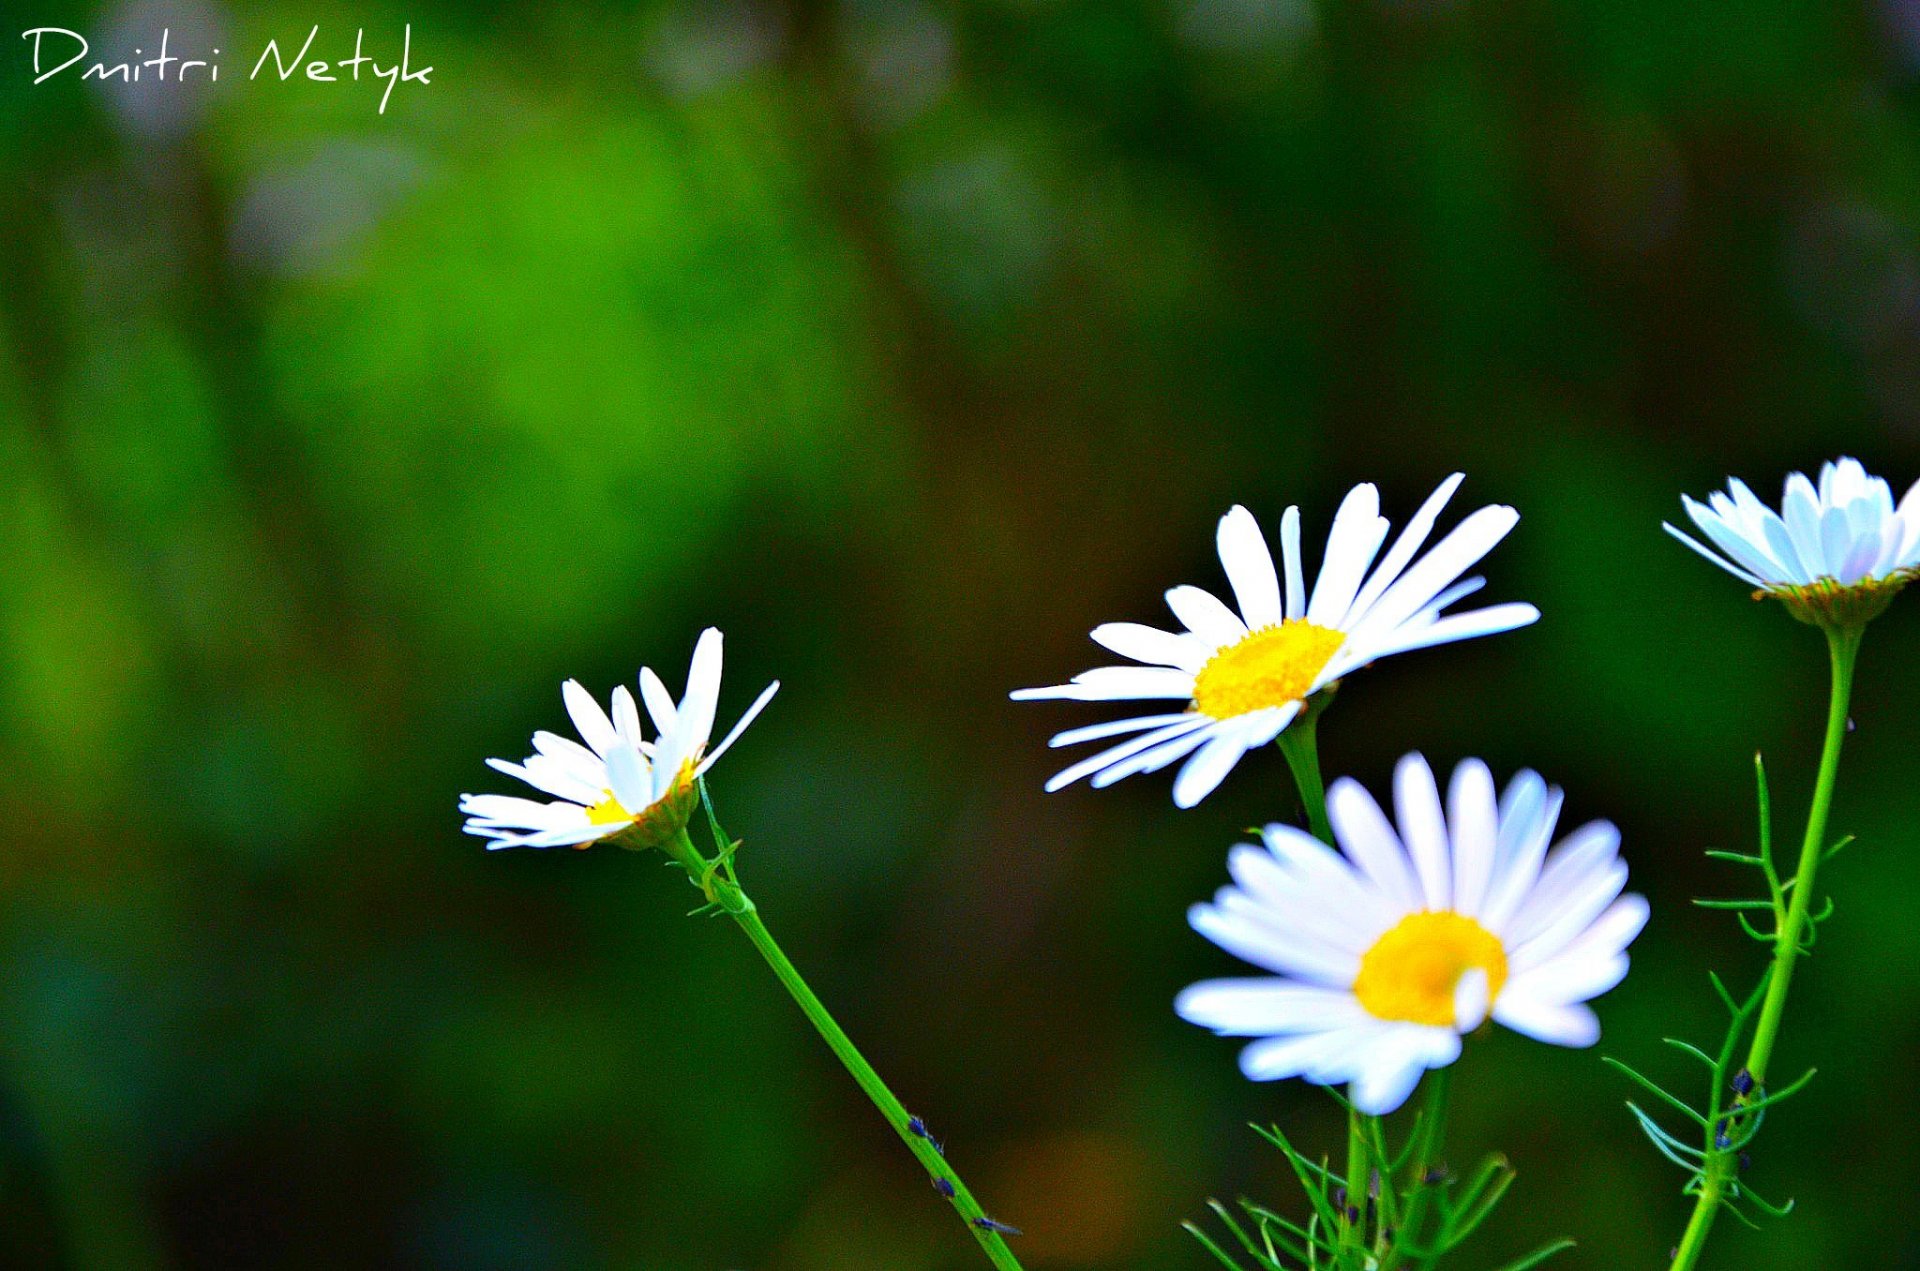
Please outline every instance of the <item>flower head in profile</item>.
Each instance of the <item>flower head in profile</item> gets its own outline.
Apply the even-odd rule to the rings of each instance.
[[[1281,569],[1252,513],[1236,505],[1220,520],[1216,546],[1238,607],[1196,586],[1177,586],[1165,596],[1182,629],[1176,633],[1134,623],[1107,623],[1091,632],[1095,642],[1142,665],[1101,667],[1076,676],[1069,684],[1016,691],[1013,699],[1103,701],[1170,699],[1184,704],[1180,709],[1071,729],[1052,738],[1054,747],[1123,736],[1127,739],[1065,769],[1047,783],[1049,792],[1090,776],[1095,787],[1187,760],[1173,786],[1175,804],[1189,808],[1209,794],[1247,751],[1272,741],[1307,709],[1308,700],[1351,671],[1388,655],[1513,629],[1539,618],[1532,604],[1509,603],[1447,616],[1442,611],[1483,584],[1482,578],[1462,579],[1517,523],[1517,512],[1506,506],[1482,507],[1421,555],[1440,513],[1464,477],[1455,473],[1430,496],[1390,547],[1375,485],[1362,483],[1347,495],[1335,516],[1319,571],[1310,590],[1304,578],[1299,509],[1289,506],[1281,522]]]
[[[1435,776],[1417,753],[1401,760],[1395,778],[1396,827],[1359,783],[1343,778],[1328,791],[1328,812],[1340,852],[1292,826],[1268,826],[1262,846],[1237,846],[1227,860],[1235,883],[1189,913],[1195,930],[1268,975],[1200,982],[1180,993],[1175,1006],[1181,1017],[1223,1035],[1258,1038],[1240,1053],[1241,1069],[1254,1081],[1299,1077],[1318,1084],[1349,1084],[1353,1102],[1366,1113],[1386,1114],[1404,1102],[1425,1070],[1449,1065],[1460,1053],[1461,1037],[1489,1018],[1530,1037],[1565,1046],[1588,1046],[1598,1039],[1598,1020],[1584,1003],[1619,983],[1629,966],[1625,949],[1648,919],[1643,897],[1620,894],[1627,878],[1616,828],[1605,821],[1584,824],[1549,851],[1563,797],[1535,773],[1523,770],[1498,797],[1487,765],[1470,759],[1455,768],[1444,810]]]
[[[1668,523],[1662,528],[1712,562],[1757,588],[1756,595],[1780,598],[1797,618],[1823,626],[1856,627],[1882,612],[1893,596],[1920,572],[1920,481],[1896,505],[1888,482],[1869,475],[1856,459],[1844,458],[1823,465],[1817,483],[1798,471],[1787,477],[1780,512],[1762,503],[1743,481],[1730,478],[1728,492],[1712,492],[1704,504],[1683,495],[1683,505],[1711,548]]]
[[[685,694],[677,705],[659,677],[648,667],[639,672],[640,695],[657,736],[644,740],[641,716],[632,693],[624,685],[613,690],[610,715],[579,682],[569,680],[562,686],[563,698],[581,743],[545,730],[533,734],[534,754],[520,764],[490,758],[487,764],[554,797],[550,802],[495,794],[463,794],[460,804],[466,831],[489,839],[488,848],[582,846],[616,835],[637,846],[658,845],[685,826],[696,800],[696,782],[729,748],[773,696],[779,682],[768,685],[719,745],[708,750],[716,714],[722,667],[722,634],[711,627],[702,632],[694,651]]]

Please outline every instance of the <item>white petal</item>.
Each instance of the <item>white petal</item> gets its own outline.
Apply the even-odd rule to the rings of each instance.
[[[1669,523],[1662,522],[1662,527],[1667,533],[1712,563],[1758,588],[1765,588],[1768,584],[1750,571],[1725,559]]]
[[[1181,1018],[1223,1036],[1261,1036],[1318,1031],[1364,1023],[1369,1017],[1349,992],[1292,982],[1284,979],[1263,977],[1201,981],[1185,989],[1176,998],[1175,1011]]]
[[[596,754],[578,742],[544,730],[535,732],[532,740],[536,751],[547,756],[557,764],[570,776],[591,788],[597,789],[605,787],[605,762]]]
[[[1095,788],[1103,788],[1129,776],[1160,771],[1221,734],[1223,726],[1211,721],[1202,727],[1172,726],[1162,731],[1166,736],[1151,748],[1141,751],[1097,773],[1089,783]]]
[[[1354,630],[1374,633],[1391,629],[1424,607],[1445,588],[1466,573],[1511,531],[1519,517],[1511,507],[1496,505],[1478,509],[1403,574],[1357,622]]]
[[[1067,730],[1055,735],[1048,743],[1050,748],[1059,748],[1164,726],[1196,718],[1191,712],[1157,714],[1105,722]]]
[[[1545,1003],[1509,990],[1503,991],[1493,1010],[1493,1019],[1508,1028],[1547,1043],[1579,1048],[1590,1046],[1598,1040],[1600,1033],[1599,1022],[1586,1005]]]
[[[681,700],[671,748],[677,758],[685,760],[705,748],[710,738],[717,710],[717,703],[722,674],[723,636],[717,629],[709,627],[703,631],[697,642],[689,670],[687,689]],[[663,738],[661,759],[666,759],[669,743]]]
[[[1370,627],[1364,653],[1367,661],[1424,648],[1510,631],[1536,622],[1541,614],[1535,606],[1525,603],[1505,603],[1461,614],[1444,617],[1419,625],[1408,623],[1391,632],[1378,632]]]
[[[1461,975],[1456,982],[1454,996],[1455,1029],[1461,1033],[1468,1033],[1479,1027],[1487,1016],[1490,1003],[1490,983],[1486,971],[1474,966]]]
[[[1579,957],[1559,956],[1513,979],[1508,987],[1528,999],[1549,1004],[1567,1004],[1586,1001],[1615,987],[1626,975],[1630,962],[1625,953],[1596,957]]]
[[[1117,654],[1151,666],[1173,667],[1190,674],[1199,671],[1214,654],[1214,647],[1190,634],[1175,634],[1137,623],[1108,623],[1095,628],[1090,635],[1093,640]]]
[[[1468,917],[1478,917],[1491,880],[1498,836],[1497,802],[1492,774],[1481,760],[1468,759],[1457,765],[1450,785],[1448,802],[1450,834],[1454,853],[1454,877],[1453,908]]]
[[[1306,605],[1301,546],[1301,516],[1297,506],[1289,506],[1283,516],[1281,524],[1282,557],[1285,583],[1285,617],[1290,620],[1304,618]]]
[[[1355,598],[1349,612],[1349,629],[1364,620],[1371,608],[1399,577],[1427,539],[1440,513],[1464,479],[1464,474],[1453,473],[1437,487],[1411,519]]]
[[[1330,531],[1327,547],[1307,611],[1308,622],[1341,630],[1363,579],[1389,530],[1389,523],[1379,515],[1378,488],[1368,483],[1354,487],[1341,503]]]
[[[536,757],[523,766],[494,758],[488,758],[485,762],[496,770],[525,782],[549,794],[579,803],[590,804],[600,800],[602,793],[565,774],[557,763],[539,765]]]
[[[1447,1065],[1459,1056],[1459,1037],[1450,1030],[1403,1026],[1394,1030],[1374,1045],[1363,1066],[1349,1087],[1349,1096],[1357,1108],[1370,1115],[1386,1115],[1398,1109],[1412,1092],[1426,1069]]]
[[[637,813],[648,807],[657,795],[652,786],[648,763],[632,745],[621,744],[610,748],[606,756],[608,773],[614,795],[629,812]]]
[[[1246,625],[1253,628],[1279,624],[1284,618],[1279,581],[1269,547],[1252,513],[1242,506],[1235,505],[1220,521],[1217,533],[1218,552]]]
[[[615,728],[621,737],[637,746],[643,740],[638,711],[631,691],[622,685],[616,687],[612,695],[612,720]]]
[[[1189,911],[1189,922],[1199,934],[1240,958],[1266,970],[1327,987],[1342,989],[1350,987],[1359,967],[1358,957],[1311,939],[1296,931],[1283,931],[1261,916],[1242,895],[1230,889],[1222,889],[1214,904],[1194,905]]]
[[[1086,776],[1098,772],[1157,746],[1174,737],[1195,735],[1212,727],[1214,722],[1200,715],[1182,715],[1176,720],[1143,736],[1134,738],[1082,760],[1059,772],[1045,784],[1046,791],[1052,793]]]
[[[1242,1050],[1239,1060],[1242,1073],[1252,1081],[1270,1081],[1317,1074],[1321,1084],[1333,1084],[1345,1078],[1356,1043],[1373,1031],[1364,1030],[1339,1030],[1295,1036],[1273,1037],[1254,1042]]]
[[[1177,618],[1195,634],[1217,648],[1237,643],[1249,633],[1242,619],[1209,591],[1189,585],[1182,585],[1166,592],[1166,602]]]
[[[570,679],[562,685],[564,705],[581,737],[591,749],[603,756],[618,740],[614,727],[604,711],[590,693],[578,682]]]
[[[1328,793],[1327,812],[1335,836],[1346,853],[1389,902],[1407,912],[1422,908],[1422,894],[1402,845],[1371,795],[1355,780],[1343,777],[1335,781]]]
[[[1069,700],[1092,701],[1191,699],[1194,686],[1193,675],[1171,668],[1126,666],[1097,668],[1079,674],[1067,685],[1018,690],[1010,695],[1013,700]]]
[[[678,716],[678,709],[665,685],[651,668],[643,667],[639,674],[639,683],[642,697],[655,728],[656,734],[663,737],[671,732]]]
[[[1400,833],[1412,859],[1420,884],[1425,909],[1446,910],[1452,906],[1452,871],[1449,840],[1435,777],[1423,756],[1414,752],[1402,758],[1395,770],[1395,804]]]
[[[776,680],[769,684],[748,708],[721,742],[708,753],[698,766],[695,775],[702,775],[726,752],[771,700],[780,687],[780,682]]]
[[[1188,760],[1174,782],[1173,797],[1176,806],[1186,810],[1195,806],[1216,788],[1246,752],[1247,746],[1235,729],[1216,734]]]

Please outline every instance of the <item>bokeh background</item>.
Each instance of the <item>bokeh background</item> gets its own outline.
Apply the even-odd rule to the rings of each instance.
[[[1627,984],[1601,1003],[1606,1050],[1688,1081],[1661,1034],[1718,1035],[1706,967],[1753,977],[1759,951],[1688,899],[1746,885],[1700,850],[1752,843],[1751,754],[1767,750],[1790,843],[1802,815],[1826,688],[1820,641],[1660,535],[1681,494],[1855,452],[1904,486],[1920,472],[1920,8],[1904,0],[1320,0],[686,0],[638,5],[367,0],[8,5],[0,86],[0,990],[0,1258],[7,1266],[938,1271],[975,1265],[974,1248],[731,928],[688,918],[685,884],[649,859],[615,851],[487,854],[458,830],[457,793],[509,786],[480,765],[559,721],[563,677],[606,691],[648,661],[677,682],[699,626],[729,632],[728,717],[776,675],[787,687],[721,771],[716,793],[769,922],[996,1213],[1021,1226],[1031,1269],[1206,1267],[1179,1224],[1213,1195],[1299,1203],[1249,1119],[1335,1149],[1341,1129],[1316,1091],[1242,1082],[1233,1049],[1172,1017],[1177,987],[1234,965],[1184,925],[1243,826],[1297,812],[1277,753],[1253,758],[1199,811],[1175,812],[1164,776],[1044,797],[1048,735],[1100,710],[1005,699],[1093,664],[1096,621],[1161,619],[1166,586],[1219,583],[1211,527],[1238,500],[1271,522],[1293,501],[1321,533],[1349,483],[1376,479],[1400,519],[1450,470],[1525,519],[1489,564],[1493,595],[1541,605],[1533,630],[1397,660],[1351,682],[1322,728],[1329,769],[1381,784],[1404,750],[1537,767],[1570,790],[1570,818],[1615,817],[1655,914]],[[1801,1211],[1759,1236],[1726,1222],[1712,1266],[1920,1267],[1919,1144],[1918,601],[1898,606],[1869,638],[1835,823],[1862,840],[1827,873],[1839,912],[1797,984],[1781,1071],[1818,1062],[1821,1079],[1768,1127],[1750,1179]],[[1685,1216],[1677,1176],[1629,1126],[1625,1084],[1598,1059],[1489,1035],[1460,1070],[1454,1155],[1506,1150],[1522,1178],[1463,1268],[1570,1234],[1564,1268],[1661,1267]],[[155,40],[228,50],[216,91],[30,81],[26,27],[79,28],[103,55]],[[254,51],[321,23],[317,55],[392,54],[406,22],[431,86],[324,85],[243,81]]]

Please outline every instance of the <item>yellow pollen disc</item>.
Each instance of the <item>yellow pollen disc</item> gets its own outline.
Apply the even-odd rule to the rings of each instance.
[[[1197,673],[1193,703],[1202,713],[1220,720],[1303,699],[1313,687],[1316,678],[1345,641],[1345,633],[1298,619],[1256,629],[1243,639],[1218,651]]]
[[[1475,920],[1451,911],[1425,911],[1410,914],[1382,935],[1365,954],[1352,991],[1366,1010],[1377,1018],[1436,1026],[1453,1026],[1456,1020],[1455,993],[1460,978],[1470,970],[1479,969],[1487,976],[1488,1002],[1496,1000],[1507,977],[1507,960],[1502,943]]]
[[[589,823],[595,825],[604,825],[628,822],[634,820],[634,815],[625,808],[611,790],[606,790],[604,799],[586,808]]]

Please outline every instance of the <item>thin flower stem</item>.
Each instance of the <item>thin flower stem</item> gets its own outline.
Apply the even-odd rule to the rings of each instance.
[[[962,1219],[993,1265],[1003,1271],[1022,1271],[1021,1265],[999,1231],[980,1224],[991,1221],[934,1140],[914,1118],[857,1048],[789,960],[759,917],[756,907],[727,870],[720,871],[700,853],[683,829],[664,849],[703,887],[712,903],[732,917],[851,1076],[915,1156]]]
[[[1827,628],[1831,670],[1831,689],[1825,737],[1797,871],[1790,883],[1790,899],[1785,918],[1776,934],[1768,984],[1745,1067],[1758,1091],[1763,1085],[1783,1018],[1793,971],[1802,952],[1818,868],[1827,853],[1826,832],[1843,743],[1847,730],[1854,669],[1864,628]],[[1709,1125],[1707,1150],[1693,1212],[1672,1260],[1670,1271],[1691,1271],[1698,1263],[1738,1167],[1736,1152],[1714,1149],[1715,1126]]]
[[[1763,1085],[1784,1011],[1794,967],[1802,950],[1802,936],[1814,894],[1815,874],[1826,852],[1826,828],[1848,721],[1854,669],[1863,629],[1859,628],[1828,630],[1832,681],[1826,733],[1806,830],[1786,919],[1776,937],[1772,976],[1756,1029],[1746,1068],[1757,1085]]]

